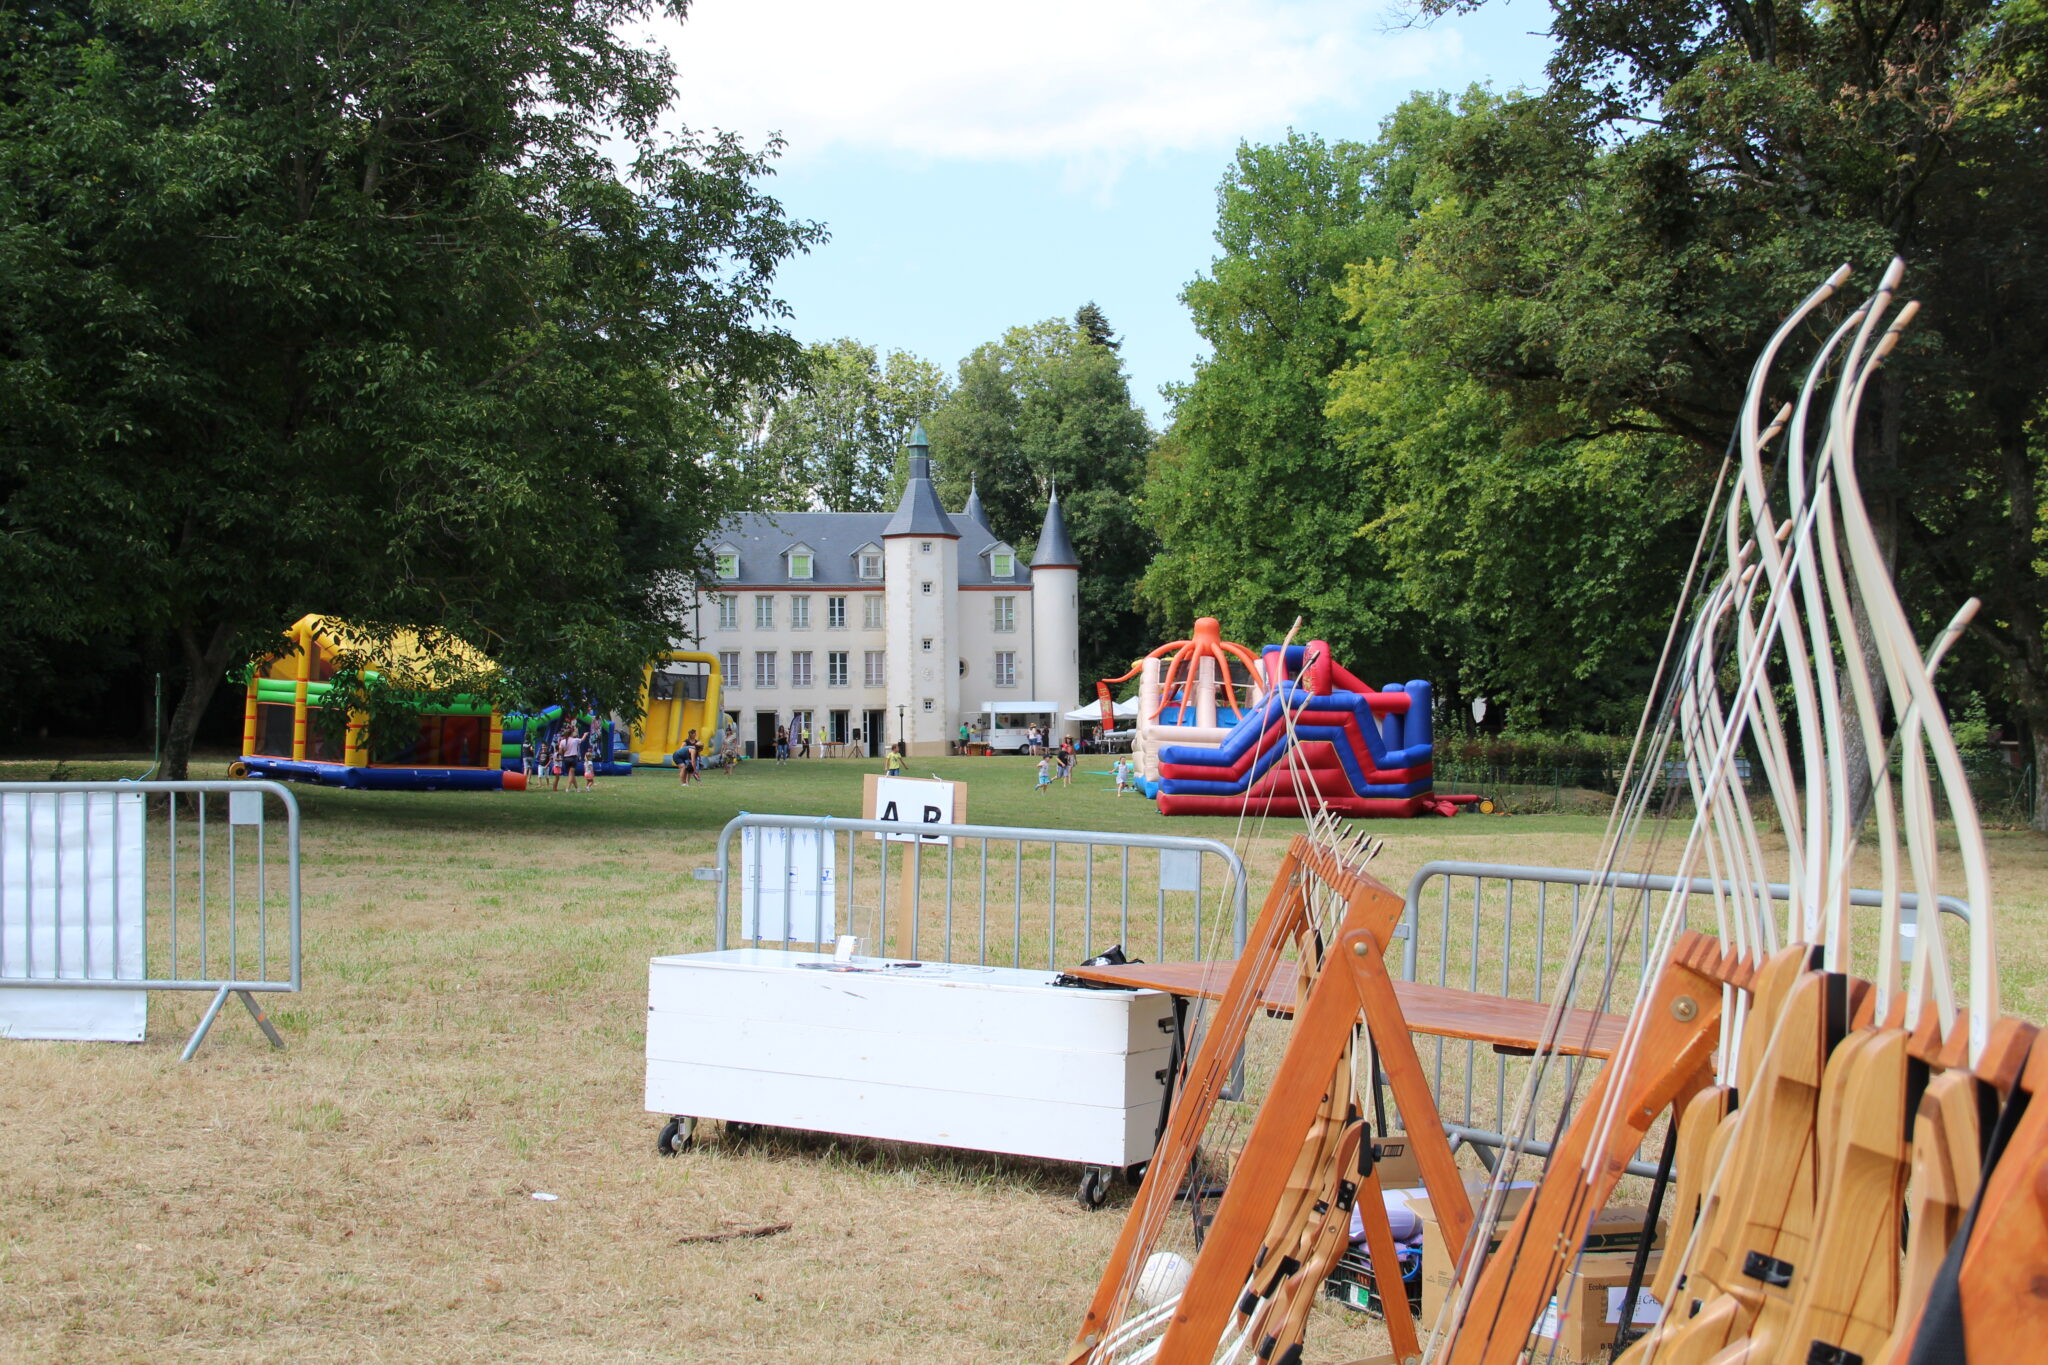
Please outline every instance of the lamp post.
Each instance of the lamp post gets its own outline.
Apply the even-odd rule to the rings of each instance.
[[[899,741],[905,744],[907,752],[907,735],[905,713],[907,708],[905,704],[899,704],[897,709],[899,713]]]

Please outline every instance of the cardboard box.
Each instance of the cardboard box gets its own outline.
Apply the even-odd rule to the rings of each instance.
[[[1448,1246],[1427,1199],[1409,1199],[1408,1206],[1424,1222],[1424,1259],[1422,1272],[1423,1320],[1431,1322],[1455,1288],[1454,1261],[1461,1248]],[[1633,1254],[1641,1239],[1647,1210],[1639,1206],[1617,1205],[1602,1209],[1590,1225],[1583,1246],[1588,1252]],[[1529,1194],[1530,1186],[1525,1183],[1508,1191],[1497,1228],[1489,1249],[1497,1248]],[[1660,1222],[1652,1247],[1663,1246],[1665,1225]],[[1472,1199],[1475,1206],[1481,1201],[1477,1191]],[[1625,1265],[1622,1283],[1626,1281]]]
[[[1585,1365],[1605,1359],[1618,1331],[1635,1253],[1631,1252],[1607,1252],[1587,1255],[1555,1296],[1538,1322],[1532,1338],[1538,1359],[1549,1357],[1554,1343],[1556,1358]],[[1651,1252],[1633,1320],[1642,1329],[1658,1322],[1663,1308],[1648,1292],[1663,1253]]]

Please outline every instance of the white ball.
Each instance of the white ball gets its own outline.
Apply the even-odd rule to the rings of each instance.
[[[1162,1305],[1178,1297],[1191,1279],[1192,1265],[1185,1257],[1169,1250],[1149,1255],[1132,1293],[1132,1305],[1141,1311]]]

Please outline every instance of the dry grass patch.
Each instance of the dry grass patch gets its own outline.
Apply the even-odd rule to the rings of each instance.
[[[758,769],[687,792],[648,774],[603,786],[595,796],[306,793],[307,991],[273,1002],[291,1049],[274,1054],[232,1006],[194,1064],[175,1059],[204,1001],[158,995],[144,1046],[9,1044],[0,1052],[10,1095],[0,1127],[0,1359],[45,1361],[518,1361],[1047,1360],[1059,1356],[1113,1241],[1124,1194],[1092,1215],[1073,1204],[1071,1166],[778,1132],[735,1143],[710,1124],[701,1149],[671,1161],[653,1154],[658,1118],[640,1111],[647,958],[710,946],[710,886],[687,879],[734,808],[856,813],[859,764]],[[1584,865],[1598,849],[1598,819],[1550,816],[1390,825],[1381,876],[1397,888],[1431,857]],[[1163,821],[1149,807],[1090,788],[1033,799],[1026,765],[976,760],[939,765],[972,781],[975,819],[1231,835],[1227,821]],[[2042,1017],[2048,846],[2032,835],[1997,835],[2009,1007]],[[1364,1354],[1373,1335],[1331,1311],[1314,1338]],[[1279,826],[1250,849],[1256,899],[1285,839]],[[788,1221],[787,1234],[681,1245],[684,1236]],[[45,764],[0,776],[43,777]]]

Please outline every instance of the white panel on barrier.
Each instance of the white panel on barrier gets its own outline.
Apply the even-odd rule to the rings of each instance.
[[[145,808],[142,793],[42,793],[0,795],[0,979],[142,980],[146,977],[144,927],[145,868],[144,851]],[[147,993],[140,990],[6,988],[0,984],[0,1038],[140,1042],[146,1034]]]
[[[815,829],[771,827],[745,827],[741,837],[741,912],[743,937],[770,942],[830,943],[838,933],[835,920],[836,890],[835,863],[836,841]]]

